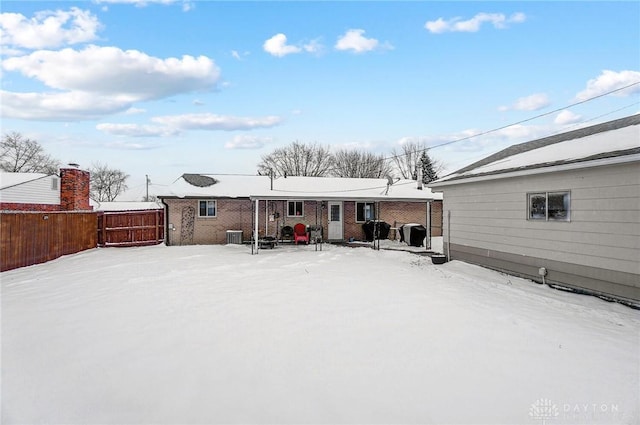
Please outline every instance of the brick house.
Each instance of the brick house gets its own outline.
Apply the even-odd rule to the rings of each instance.
[[[89,172],[78,168],[60,168],[60,174],[26,173],[14,173],[0,172],[0,211],[88,211],[93,210],[89,203],[90,176]]]
[[[166,209],[167,245],[210,244],[223,244],[229,241],[229,231],[239,234],[242,240],[249,240],[256,227],[260,236],[271,236],[281,239],[284,231],[298,223],[321,227],[323,239],[329,241],[362,240],[364,236],[363,224],[369,220],[382,220],[392,228],[389,237],[396,237],[395,229],[402,224],[417,223],[429,228],[432,236],[441,236],[442,226],[442,199],[440,194],[432,193],[428,188],[419,188],[415,181],[405,180],[306,177],[283,177],[272,179],[268,176],[184,174],[170,186],[165,194],[158,195]]]

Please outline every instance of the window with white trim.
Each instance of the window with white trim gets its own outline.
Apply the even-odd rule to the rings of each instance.
[[[199,208],[198,217],[216,217],[217,213],[217,204],[216,200],[199,200]]]
[[[304,215],[303,206],[303,201],[288,201],[288,211],[287,215],[290,217],[298,216],[302,216]]]
[[[559,191],[557,192],[539,192],[527,194],[528,202],[528,214],[527,216],[529,220],[558,221],[570,221],[570,191]]]
[[[375,204],[372,202],[356,202],[356,222],[364,222],[370,220],[376,220],[375,211]]]

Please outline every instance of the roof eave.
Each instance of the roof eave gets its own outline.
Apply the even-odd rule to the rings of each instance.
[[[291,196],[275,195],[252,195],[250,200],[290,200],[313,201],[374,201],[397,202],[424,202],[428,201],[439,200],[439,196],[424,198],[389,197],[377,196],[356,196],[344,197],[321,195],[316,196],[312,195],[302,195],[304,196],[296,195]]]
[[[455,185],[495,180],[509,178],[542,174],[598,167],[603,166],[635,162],[640,162],[640,154],[629,155],[606,158],[596,160],[571,163],[559,165],[540,167],[501,173],[494,173],[483,175],[471,175],[467,177],[454,178],[445,181],[432,183],[426,185],[430,188],[438,188]]]

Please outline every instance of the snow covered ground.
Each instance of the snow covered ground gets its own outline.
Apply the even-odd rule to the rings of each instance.
[[[320,252],[314,246],[280,247],[251,256],[248,246],[221,246],[149,247],[96,249],[1,274],[2,340],[2,423],[129,424],[295,423],[548,424],[639,423],[640,312],[621,305],[561,291],[457,261],[434,266],[427,257],[406,252],[325,245]]]

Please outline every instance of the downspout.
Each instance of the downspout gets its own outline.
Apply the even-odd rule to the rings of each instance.
[[[165,199],[164,198],[160,198],[165,210],[164,212],[165,230],[164,232],[165,236],[165,244],[166,246],[170,246],[170,242],[169,233],[170,230],[168,225],[169,223],[169,206],[165,203]]]
[[[427,234],[426,239],[425,248],[428,252],[431,248],[431,201],[429,200],[426,204],[426,214]]]
[[[450,247],[451,241],[450,243],[451,237],[451,210],[448,210],[447,213],[447,257],[448,261],[451,261]]]

